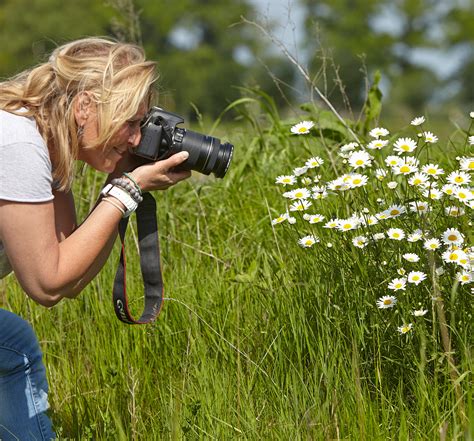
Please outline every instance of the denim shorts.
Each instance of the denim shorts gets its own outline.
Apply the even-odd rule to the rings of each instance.
[[[45,370],[42,360],[42,355],[37,338],[31,326],[24,320],[15,314],[0,308],[0,440],[4,441],[19,440],[35,440],[48,441],[55,438],[51,423],[46,413],[49,406],[47,401],[48,387]]]

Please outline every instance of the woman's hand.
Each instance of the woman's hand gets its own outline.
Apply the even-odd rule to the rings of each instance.
[[[130,174],[143,191],[164,190],[177,183],[191,176],[191,172],[183,170],[178,172],[175,168],[185,161],[189,156],[188,152],[183,151],[179,153],[175,154],[164,160],[160,160],[155,162],[147,163],[136,168]]]

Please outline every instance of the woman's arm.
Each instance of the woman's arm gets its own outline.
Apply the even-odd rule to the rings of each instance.
[[[62,217],[59,211],[70,203],[66,199],[55,207],[54,202],[40,203],[22,203],[0,200],[0,236],[16,276],[26,293],[40,304],[51,307],[65,297],[73,298],[93,279],[103,266],[109,255],[116,237],[118,223],[121,218],[121,213],[117,208],[105,202],[100,202],[83,223],[67,236],[73,223],[68,216]],[[166,188],[188,177],[190,172],[173,173],[172,169],[186,158],[179,154],[159,162],[147,165],[145,170],[137,171],[142,187],[145,191]]]

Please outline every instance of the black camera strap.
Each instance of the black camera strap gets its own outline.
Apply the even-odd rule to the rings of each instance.
[[[114,282],[113,293],[113,302],[116,315],[122,322],[130,324],[144,324],[154,321],[160,313],[163,303],[163,284],[160,259],[160,254],[157,219],[156,214],[156,201],[150,193],[143,193],[143,200],[138,206],[136,212],[141,272],[144,286],[144,309],[141,317],[137,320],[133,318],[129,310],[126,289],[125,235],[129,218],[123,218],[119,224],[119,233],[122,244],[121,254]]]

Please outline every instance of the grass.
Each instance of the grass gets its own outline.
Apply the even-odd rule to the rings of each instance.
[[[42,344],[49,378],[53,421],[61,439],[148,440],[240,439],[253,440],[393,440],[470,439],[459,415],[459,406],[435,328],[416,333],[412,338],[402,338],[387,327],[373,300],[377,294],[368,263],[348,247],[341,252],[340,261],[331,262],[330,256],[303,253],[291,233],[274,232],[269,224],[281,199],[275,190],[274,177],[307,154],[285,138],[288,126],[278,125],[275,116],[269,123],[245,114],[252,124],[234,129],[228,136],[237,147],[230,172],[223,181],[197,175],[169,191],[156,193],[167,301],[157,322],[147,326],[126,326],[115,318],[111,301],[111,291],[118,255],[118,247],[101,273],[75,301],[64,301],[48,311],[26,298],[12,276],[3,281],[3,306],[31,321]],[[468,309],[450,308],[449,320],[467,415],[473,417],[472,388],[472,335],[469,299],[462,300]],[[83,217],[94,202],[103,178],[88,169],[75,184],[79,215]],[[139,265],[132,232],[127,237],[129,292],[136,315],[141,308]],[[320,154],[319,149],[309,145],[312,154]]]

